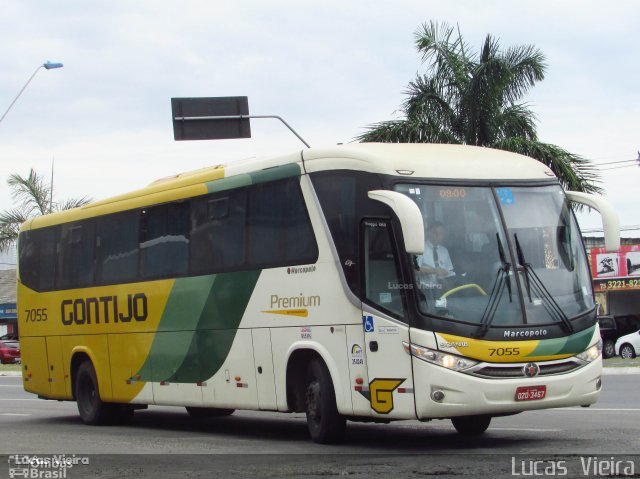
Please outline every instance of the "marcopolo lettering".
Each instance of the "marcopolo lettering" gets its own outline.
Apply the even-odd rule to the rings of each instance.
[[[79,325],[90,324],[104,324],[121,322],[126,323],[132,320],[139,321],[146,321],[148,314],[147,296],[143,293],[137,293],[135,294],[128,294],[125,301],[117,296],[107,296],[84,298],[66,299],[61,302],[61,317],[63,325],[70,325],[75,324]]]
[[[533,338],[543,336],[547,336],[548,332],[546,329],[540,329],[538,330],[517,330],[519,331],[508,330],[504,331],[504,338],[512,338],[531,337]]]

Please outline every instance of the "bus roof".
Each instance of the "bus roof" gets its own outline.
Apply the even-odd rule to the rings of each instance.
[[[396,176],[402,175],[408,179],[426,178],[464,180],[472,179],[489,180],[547,180],[556,177],[547,166],[529,157],[495,149],[462,145],[434,144],[367,143],[355,143],[324,148],[312,148],[284,155],[233,161],[227,165],[217,165],[157,180],[144,188],[91,203],[82,207],[36,218],[25,223],[22,229],[37,228],[140,207],[208,193],[207,184],[220,180],[243,175],[248,175],[286,165],[297,164],[301,172],[311,172],[342,169],[364,171]]]
[[[413,171],[410,177],[421,178],[452,179],[516,180],[548,179],[555,176],[547,166],[536,160],[525,156],[501,150],[464,145],[437,144],[359,143],[329,148],[303,150],[306,172],[334,169],[357,169],[391,175],[399,175],[398,171]]]

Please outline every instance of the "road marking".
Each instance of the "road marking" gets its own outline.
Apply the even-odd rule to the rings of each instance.
[[[19,388],[23,388],[23,385],[0,385],[0,387],[10,387]]]
[[[514,428],[504,427],[496,427],[490,426],[490,431],[515,431],[538,432],[562,432],[562,429],[556,429],[534,428],[520,428],[512,427]],[[404,428],[421,430],[428,429],[441,429],[448,430],[453,429],[453,426],[447,425],[429,425],[425,426],[421,425],[401,425],[397,424],[396,427]]]
[[[519,427],[493,427],[489,426],[489,431],[513,431],[536,432],[561,432],[563,429],[552,429],[532,428],[528,428],[530,429]]]
[[[549,410],[558,411],[601,411],[622,412],[639,412],[640,408],[592,408],[572,407],[574,408],[551,409]]]
[[[31,416],[31,414],[23,413],[0,413],[0,416]]]
[[[38,398],[0,398],[0,401],[43,401],[42,399]]]

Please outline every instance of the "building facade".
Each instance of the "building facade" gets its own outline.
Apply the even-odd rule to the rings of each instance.
[[[10,269],[8,270],[0,270],[0,336],[6,334],[17,334],[17,318],[16,295],[16,269]]]
[[[617,252],[609,253],[604,250],[603,237],[584,237],[590,263],[596,300],[600,306],[600,314],[604,314],[616,316],[637,316],[640,320],[640,238],[621,238],[621,247]]]

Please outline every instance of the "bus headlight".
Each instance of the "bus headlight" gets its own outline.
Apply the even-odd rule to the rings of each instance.
[[[420,346],[403,342],[405,350],[415,357],[430,363],[455,371],[461,371],[474,366],[479,362],[470,359],[445,353]]]
[[[600,339],[598,342],[576,356],[577,358],[586,362],[592,362],[600,356],[602,349],[602,342]]]

